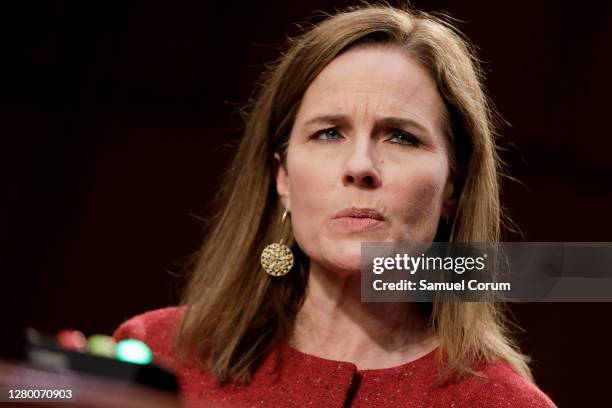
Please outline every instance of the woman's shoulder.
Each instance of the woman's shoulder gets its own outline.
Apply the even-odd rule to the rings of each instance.
[[[478,404],[471,404],[471,406],[502,407],[510,406],[520,408],[555,408],[556,406],[549,397],[532,382],[513,369],[506,362],[498,361],[481,366],[478,371],[481,375],[471,377],[465,380],[467,386],[462,389],[469,389],[469,395],[465,395],[471,402],[478,401]]]
[[[152,336],[157,336],[159,332],[177,325],[181,320],[187,307],[184,306],[171,306],[145,312],[126,319],[114,332],[113,337],[121,339],[126,338],[134,338],[139,340],[143,340]]]
[[[186,306],[173,306],[153,310],[142,313],[129,318],[119,325],[113,334],[113,338],[117,341],[128,339],[134,339],[142,341],[150,347],[154,354],[155,358],[169,359],[173,360],[173,348],[176,331],[177,330],[186,310]]]

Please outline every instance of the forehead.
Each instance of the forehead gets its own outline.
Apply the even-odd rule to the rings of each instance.
[[[351,114],[358,110],[367,110],[369,114],[392,115],[406,114],[420,117],[421,120],[429,121],[432,126],[439,127],[444,110],[444,104],[437,90],[436,82],[421,64],[416,61],[409,52],[397,48],[379,46],[375,47],[359,47],[343,53],[326,66],[310,85],[306,92],[302,101],[301,112],[328,114],[332,112],[337,113]]]

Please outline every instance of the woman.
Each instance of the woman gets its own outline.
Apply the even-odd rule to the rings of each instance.
[[[415,303],[362,303],[360,296],[360,241],[395,242],[496,242],[500,239],[499,167],[491,111],[481,83],[482,73],[470,44],[448,23],[422,12],[376,5],[350,9],[330,17],[292,41],[289,50],[270,68],[250,109],[245,133],[217,200],[220,209],[213,219],[209,236],[200,251],[181,306],[149,312],[126,321],[114,334],[117,339],[132,337],[150,344],[158,362],[170,365],[178,374],[185,400],[192,406],[286,406],[553,407],[552,401],[533,384],[527,361],[507,334],[499,303],[436,303],[428,307]]]

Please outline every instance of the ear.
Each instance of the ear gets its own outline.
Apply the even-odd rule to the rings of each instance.
[[[279,153],[275,151],[274,155],[276,167],[276,186],[277,192],[280,197],[283,204],[287,212],[291,212],[290,187],[290,181],[286,170],[281,161]]]

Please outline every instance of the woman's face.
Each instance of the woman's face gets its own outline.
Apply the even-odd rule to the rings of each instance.
[[[310,260],[327,269],[348,273],[358,273],[360,269],[360,245],[361,241],[378,242],[430,242],[434,239],[440,218],[448,206],[453,189],[449,176],[449,165],[443,128],[445,109],[433,78],[406,52],[387,47],[352,49],[333,60],[317,77],[306,91],[291,130],[285,167],[280,166],[277,175],[277,190],[286,209],[290,212],[293,232],[297,242]]]

